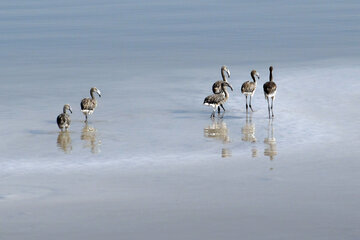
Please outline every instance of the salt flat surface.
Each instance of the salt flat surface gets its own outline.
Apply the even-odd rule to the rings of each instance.
[[[0,99],[0,187],[1,239],[286,239],[358,239],[360,183],[358,178],[360,133],[359,92],[359,3],[355,1],[328,2],[324,1],[295,1],[290,5],[281,1],[266,2],[163,1],[139,4],[131,1],[64,1],[60,3],[44,1],[1,1],[0,6],[0,42],[3,47],[0,53],[1,90]],[[212,83],[220,79],[220,67],[226,63],[231,72],[230,84],[235,88],[225,106],[227,111],[222,116],[210,120],[211,108],[202,105],[203,99],[210,94]],[[273,120],[267,119],[267,105],[262,92],[262,84],[268,80],[269,65],[274,65],[274,80],[278,86]],[[241,83],[250,79],[251,69],[256,69],[261,75],[253,101],[254,113],[245,114],[245,97],[240,94]],[[101,90],[103,98],[98,98],[98,107],[86,125],[80,109],[81,98],[89,97],[89,89],[94,86]],[[55,120],[66,102],[73,107],[72,122],[69,133],[59,133]]]

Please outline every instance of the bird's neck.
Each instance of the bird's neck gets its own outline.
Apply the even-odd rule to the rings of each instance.
[[[92,90],[90,93],[92,99],[95,99],[94,92]]]
[[[227,99],[229,96],[229,94],[226,88],[227,87],[223,87],[222,89],[225,97]]]
[[[63,111],[63,113],[66,114],[66,108],[64,106]]]
[[[269,80],[269,81],[273,81],[273,78],[272,71],[270,71]]]
[[[222,68],[221,73],[223,81],[227,81],[225,74],[225,70],[223,69]]]
[[[256,82],[256,79],[254,75],[252,73],[251,76],[253,80],[253,82],[257,83]]]

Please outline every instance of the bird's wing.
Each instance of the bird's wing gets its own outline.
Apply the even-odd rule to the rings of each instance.
[[[93,110],[95,108],[95,104],[93,103],[92,99],[88,98],[84,98],[81,102],[81,110]]]
[[[217,81],[213,84],[212,89],[213,93],[217,93],[221,92],[221,83],[224,81]]]
[[[269,82],[271,81],[267,82],[263,85],[264,93],[269,94],[270,94],[276,91],[277,86],[276,85],[274,82]]]
[[[223,94],[214,94],[207,96],[204,101],[204,103],[213,104],[219,104],[224,98]]]
[[[63,125],[65,121],[64,116],[64,114],[59,114],[61,115],[58,115],[57,119],[57,123],[59,126]]]
[[[250,82],[248,81],[247,81],[243,83],[241,87],[241,91],[242,93],[247,92],[248,87]]]
[[[248,82],[244,82],[241,88],[241,91],[242,93],[247,92],[252,92],[254,91],[256,86],[253,82],[247,81]]]

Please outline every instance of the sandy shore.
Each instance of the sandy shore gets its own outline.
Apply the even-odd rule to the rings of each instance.
[[[161,165],[145,164],[132,169],[124,169],[119,166],[105,167],[70,171],[61,173],[51,171],[3,176],[1,180],[2,190],[0,210],[2,214],[2,236],[6,239],[44,239],[50,236],[54,239],[99,239],[100,237],[108,239],[145,239],[203,239],[236,238],[240,236],[249,239],[340,239],[353,239],[359,235],[358,224],[360,216],[354,209],[358,204],[359,193],[353,190],[358,187],[356,167],[359,163],[349,154],[327,153],[328,146],[308,149],[291,149],[282,152],[272,161],[265,157],[251,158],[213,158],[188,164],[174,165],[170,162]]]

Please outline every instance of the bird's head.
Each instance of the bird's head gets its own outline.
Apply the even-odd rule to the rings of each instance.
[[[231,85],[227,82],[223,82],[222,85],[223,90],[226,86],[230,88],[232,92],[233,90],[233,89]]]
[[[229,79],[230,77],[230,72],[227,66],[223,65],[225,66],[222,66],[221,70],[226,72]]]
[[[256,76],[259,80],[260,79],[260,75],[256,70],[252,70],[251,72],[251,76],[254,77]]]
[[[95,87],[93,87],[92,89],[91,87],[90,94],[93,92],[97,93],[99,96],[100,98],[101,96],[101,91]]]
[[[70,105],[69,104],[65,104],[63,108],[64,113],[66,113],[66,110],[69,110],[70,113],[72,113],[72,109]]]

